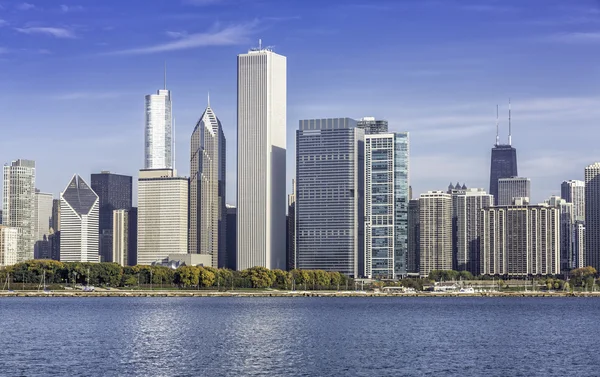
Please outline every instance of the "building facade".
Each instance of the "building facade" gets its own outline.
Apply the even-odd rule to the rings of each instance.
[[[129,211],[124,209],[113,210],[113,225],[112,236],[113,245],[112,250],[113,254],[112,258],[112,262],[116,263],[122,266],[127,266],[129,259]]]
[[[286,221],[286,92],[286,58],[268,49],[259,48],[251,50],[246,54],[238,54],[238,83],[237,186],[237,269],[241,270],[256,266],[261,266],[273,269],[285,269],[286,253]]]
[[[576,221],[574,225],[573,234],[573,264],[570,268],[580,268],[584,267],[585,263],[585,223],[582,221]]]
[[[172,151],[173,147],[172,134],[173,133],[171,92],[165,88],[157,91],[157,94],[145,95],[145,169],[169,169],[173,168],[173,158]]]
[[[41,193],[37,189],[35,193],[34,210],[34,217],[35,221],[34,236],[36,241],[44,240],[44,236],[48,237],[51,226],[52,218],[53,195],[48,193]]]
[[[590,165],[585,168],[585,243],[585,265],[593,267],[600,272],[600,161]]]
[[[408,273],[417,274],[419,273],[420,259],[420,242],[419,223],[420,219],[419,204],[419,199],[409,200],[408,213],[408,244],[407,267]]]
[[[63,262],[100,262],[99,249],[99,198],[87,183],[78,175],[74,175],[70,182],[61,194],[61,215],[60,260]]]
[[[178,177],[172,169],[154,170],[144,170],[139,171],[138,187],[137,232],[137,265],[150,265],[154,262],[162,260],[171,254],[187,254],[188,248],[188,178]]]
[[[481,274],[488,275],[499,275],[512,277],[534,275],[560,274],[560,217],[559,210],[545,204],[541,205],[528,205],[521,202],[515,205],[491,207],[482,209],[480,225],[481,259]]]
[[[56,231],[60,231],[60,199],[53,199],[52,210],[52,222],[51,227],[56,233]]]
[[[479,240],[480,218],[480,213],[482,209],[492,206],[495,203],[492,195],[488,194],[482,189],[473,188],[471,189],[466,189],[452,195],[453,207],[453,224],[454,232],[453,251],[455,263],[453,268],[458,271],[467,271],[475,275],[480,275],[480,244]]]
[[[564,274],[570,271],[576,263],[576,256],[574,251],[575,221],[575,212],[573,203],[569,203],[564,199],[558,196],[552,196],[544,202],[552,207],[558,209],[559,213],[560,243],[560,271]]]
[[[490,189],[489,193],[494,197],[494,202],[499,204],[498,180],[502,178],[518,177],[517,160],[517,150],[510,145],[503,145],[496,143],[491,152],[490,181]]]
[[[132,206],[132,177],[124,175],[115,174],[108,171],[103,171],[100,173],[91,175],[91,187],[99,198],[99,242],[101,261],[106,262],[113,262],[113,211],[120,209],[129,210]]]
[[[513,205],[514,198],[530,198],[531,192],[531,183],[529,178],[515,177],[511,177],[509,178],[500,178],[498,181],[498,194],[495,198],[497,199],[497,205],[504,206]]]
[[[0,225],[0,267],[5,267],[13,265],[17,263],[18,246],[19,236],[19,231],[17,228],[13,228]]]
[[[585,182],[578,180],[571,180],[562,182],[561,187],[561,197],[568,202],[573,204],[573,211],[574,221],[585,221]]]
[[[442,191],[430,191],[420,195],[419,202],[419,232],[420,256],[419,260],[420,264],[419,273],[421,277],[427,277],[432,270],[452,270],[452,196]]]
[[[363,117],[357,121],[357,127],[365,130],[365,135],[373,134],[388,133],[388,121],[384,120],[377,120],[373,117]]]
[[[221,161],[225,141],[221,123],[209,104],[195,127],[191,137],[190,180],[190,198],[189,253],[196,254],[212,254],[212,268],[224,267],[226,261],[220,259],[226,258],[225,251],[225,240],[223,234],[226,224],[225,192],[224,187],[225,163]]]
[[[408,216],[409,194],[409,133],[399,133],[378,133],[365,136],[365,260],[365,278],[378,278],[395,279],[405,276],[408,272]]]
[[[237,255],[237,207],[230,205],[226,205],[226,221],[227,225],[226,230],[225,244],[226,248],[226,268],[233,270],[237,269],[236,261]]]
[[[290,271],[296,268],[296,247],[295,243],[296,235],[295,237],[296,227],[295,205],[296,201],[296,186],[295,179],[292,179],[292,193],[288,195],[288,205],[287,228],[287,271]]]
[[[357,128],[354,120],[347,118],[301,120],[296,140],[296,267],[300,269],[334,271],[350,276],[358,277],[364,275],[364,186],[365,182],[364,169],[364,130]]]
[[[3,209],[2,214],[3,218],[2,225],[13,228],[17,228],[18,232],[17,259],[17,263],[32,259],[34,258],[35,232],[36,225],[35,212],[35,179],[36,173],[35,162],[30,160],[16,160],[4,166],[3,193]]]

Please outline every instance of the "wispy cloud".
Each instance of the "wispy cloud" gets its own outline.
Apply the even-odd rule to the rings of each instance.
[[[25,28],[15,28],[15,30],[21,33],[32,35],[35,34],[39,34],[52,36],[58,38],[65,38],[69,39],[72,38],[76,38],[75,34],[70,30],[64,28],[48,27],[27,27]]]
[[[460,8],[467,11],[482,12],[494,12],[498,13],[511,12],[516,11],[516,8],[507,6],[490,4],[473,4],[469,5],[465,5]]]
[[[8,22],[2,19],[0,19],[0,27],[2,27],[8,25]]]
[[[165,34],[166,35],[171,38],[175,38],[176,39],[186,37],[188,36],[188,33],[184,31],[166,31]]]
[[[116,55],[141,54],[149,54],[162,52],[197,48],[200,47],[212,46],[233,45],[247,43],[251,34],[256,30],[257,21],[249,23],[236,25],[227,27],[219,30],[215,30],[204,33],[197,33],[193,34],[179,35],[177,40],[152,46],[136,48],[125,50],[115,51],[108,54]]]
[[[573,32],[571,33],[565,33],[555,34],[543,39],[550,41],[566,43],[596,43],[600,42],[600,32]]]
[[[53,96],[53,99],[58,100],[79,100],[102,99],[110,99],[119,98],[127,94],[126,93],[120,92],[88,92],[83,91],[79,92],[75,92],[59,94]]]
[[[26,11],[36,9],[36,7],[35,5],[30,3],[25,2],[17,5],[16,4],[16,9],[23,11]]]
[[[84,7],[80,5],[70,5],[61,4],[60,7],[61,11],[65,13],[70,12],[83,11],[84,9]]]

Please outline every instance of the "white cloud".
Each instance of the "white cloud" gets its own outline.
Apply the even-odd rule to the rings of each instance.
[[[70,12],[82,11],[84,10],[83,6],[79,5],[72,5],[70,6],[62,4],[60,7],[61,11],[65,13]]]
[[[165,34],[169,37],[177,39],[181,38],[189,36],[188,35],[188,33],[184,31],[166,31]]]
[[[152,46],[136,48],[126,50],[116,51],[108,54],[124,55],[125,54],[149,54],[161,52],[189,49],[201,47],[211,46],[234,45],[248,42],[250,34],[254,31],[257,21],[252,23],[242,24],[227,27],[220,30],[216,30],[204,33],[189,34],[181,37],[178,40]]]
[[[18,32],[31,35],[34,34],[40,34],[49,35],[58,38],[76,38],[75,34],[71,31],[67,29],[63,28],[47,27],[28,27],[24,28],[15,28]]]
[[[24,11],[36,9],[36,6],[33,4],[24,2],[17,5],[16,8],[19,10]]]
[[[551,36],[544,39],[555,42],[570,43],[600,43],[600,32],[573,32],[571,33],[564,33],[551,35]]]

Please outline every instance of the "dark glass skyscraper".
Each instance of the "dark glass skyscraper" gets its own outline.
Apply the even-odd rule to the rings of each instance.
[[[501,178],[509,178],[518,176],[517,163],[517,158],[516,149],[509,145],[495,145],[492,149],[491,157],[490,180],[490,194],[493,195],[496,202],[498,199],[498,180]]]
[[[102,171],[100,174],[91,174],[91,188],[99,196],[99,232],[100,242],[99,247],[100,251],[101,261],[106,262],[112,262],[112,253],[113,210],[122,209],[130,210],[132,206],[132,177],[123,175],[113,174],[107,171]]]

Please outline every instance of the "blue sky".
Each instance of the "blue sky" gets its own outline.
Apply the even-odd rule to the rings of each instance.
[[[495,106],[500,104],[500,128],[506,138],[508,98],[512,98],[513,144],[518,150],[520,175],[532,178],[533,201],[541,201],[552,194],[559,194],[562,179],[582,179],[584,166],[600,159],[598,120],[600,116],[600,2],[596,0],[362,0],[327,1],[303,0],[30,0],[26,2],[0,0],[0,162],[24,158],[37,160],[37,187],[58,196],[75,172],[88,179],[90,173],[105,170],[136,176],[143,163],[144,96],[162,87],[164,61],[168,66],[168,87],[172,90],[174,113],[177,120],[177,166],[180,174],[189,175],[189,137],[204,109],[208,90],[214,111],[223,123],[228,145],[228,202],[235,203],[236,87],[236,55],[256,45],[259,38],[288,58],[288,100],[287,151],[288,181],[294,176],[295,132],[300,118],[375,116],[389,121],[391,131],[411,131],[411,182],[415,195],[431,189],[445,189],[450,181],[466,182],[467,186],[488,188],[490,149],[495,139]]]

